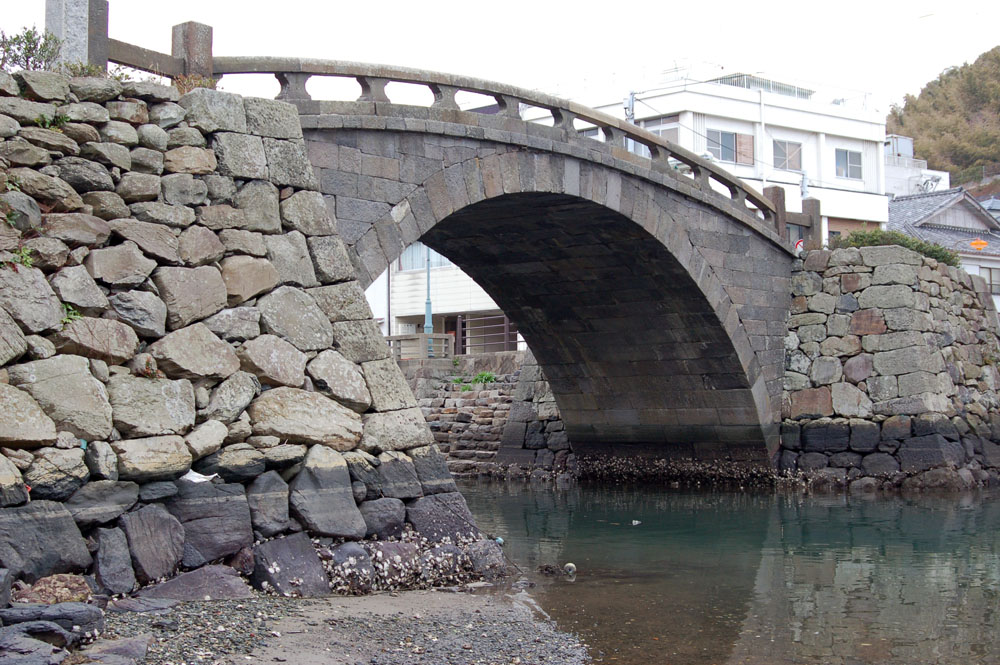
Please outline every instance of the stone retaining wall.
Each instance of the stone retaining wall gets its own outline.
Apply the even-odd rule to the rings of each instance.
[[[200,88],[180,98],[176,88],[28,71],[15,78],[0,72],[0,486],[0,566],[29,582],[53,573],[91,571],[106,592],[123,593],[177,571],[236,556],[273,562],[287,533],[303,532],[335,541],[400,535],[406,522],[434,542],[476,530],[410,390],[379,334],[307,158],[295,106]],[[218,478],[208,482],[180,478],[190,471]],[[272,538],[265,553],[255,542]]]
[[[502,467],[514,466],[523,470],[537,470],[563,472],[574,468],[575,458],[570,449],[569,440],[550,386],[532,353],[526,351],[516,388],[513,392],[509,418],[503,431],[500,450],[495,461]]]
[[[537,470],[562,472],[573,466],[574,460],[552,391],[530,351],[468,355],[449,360],[403,360],[401,366],[440,450],[447,455],[449,471],[458,476],[508,475]],[[470,379],[480,372],[494,372],[498,381],[488,384],[471,384]]]
[[[1000,358],[997,315],[985,280],[898,246],[813,251],[797,264],[792,280],[793,303],[788,325],[784,382],[782,448],[775,461],[779,470],[805,472],[817,478],[861,489],[883,487],[968,487],[1000,480],[1000,422],[997,363]]]

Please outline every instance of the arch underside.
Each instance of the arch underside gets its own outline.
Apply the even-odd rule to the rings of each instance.
[[[623,215],[584,199],[560,194],[524,193],[484,200],[452,213],[425,233],[421,240],[456,263],[484,288],[510,318],[516,322],[550,382],[574,451],[603,451],[625,443],[662,456],[704,459],[765,460],[765,438],[748,378],[724,326],[696,282],[662,243]]]

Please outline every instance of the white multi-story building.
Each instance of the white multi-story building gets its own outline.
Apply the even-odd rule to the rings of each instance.
[[[803,191],[821,202],[824,242],[833,234],[846,233],[865,224],[883,226],[888,219],[883,152],[885,116],[860,104],[842,98],[820,101],[815,91],[748,74],[701,77],[689,69],[649,91],[629,93],[624,102],[599,103],[595,109],[626,119],[699,155],[707,156],[757,190],[776,185],[785,189],[787,210],[800,213]]]

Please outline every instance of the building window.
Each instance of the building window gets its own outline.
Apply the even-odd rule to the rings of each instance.
[[[399,271],[416,270],[421,270],[425,269],[427,262],[427,247],[422,243],[418,241],[410,245],[404,250],[399,259]],[[454,265],[448,259],[432,249],[430,251],[430,268],[444,267]]]
[[[802,144],[789,141],[773,140],[774,152],[774,168],[789,171],[802,171],[801,154]]]
[[[708,150],[718,161],[752,165],[754,161],[754,151],[753,136],[751,135],[709,129],[706,136]]]
[[[980,268],[980,274],[987,282],[989,286],[991,294],[1000,295],[1000,269],[996,268]]]
[[[736,156],[736,134],[734,133],[715,130],[707,130],[707,136],[708,152],[720,161],[731,162],[735,162]]]
[[[836,173],[837,177],[845,178],[862,179],[862,156],[860,152],[841,149],[836,149]]]
[[[678,131],[678,114],[676,114],[645,120],[640,122],[640,126],[644,129],[673,143],[677,143],[679,138]],[[626,146],[629,151],[647,158],[651,157],[650,151],[648,147],[636,142],[632,139],[626,139]]]

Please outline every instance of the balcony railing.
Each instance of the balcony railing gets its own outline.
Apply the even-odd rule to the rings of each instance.
[[[503,314],[475,317],[461,316],[457,317],[457,351],[458,355],[518,350],[518,334],[517,325]]]
[[[416,333],[414,334],[390,336],[386,338],[393,356],[396,361],[407,359],[449,358],[454,356],[455,337],[451,334],[425,333]]]

